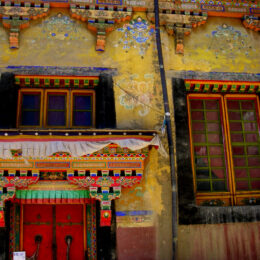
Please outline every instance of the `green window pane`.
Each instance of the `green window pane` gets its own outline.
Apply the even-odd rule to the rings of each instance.
[[[220,103],[219,99],[202,100],[198,99],[190,99],[192,129],[194,157],[197,191],[202,192],[228,191],[227,174],[226,165],[223,142],[222,124],[221,119],[222,115],[220,111]]]

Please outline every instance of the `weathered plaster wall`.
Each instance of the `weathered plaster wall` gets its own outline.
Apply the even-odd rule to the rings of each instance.
[[[240,223],[228,224],[206,225],[193,225],[179,226],[178,241],[178,259],[184,260],[188,260],[192,259],[197,260],[236,260],[241,259],[254,260],[260,258],[259,236],[260,228],[260,222],[254,223]]]
[[[174,40],[172,36],[168,36],[166,32],[162,32],[162,38],[164,54],[164,58],[166,70],[186,70],[210,72],[210,71],[221,72],[236,72],[259,73],[260,69],[260,43],[260,37],[259,33],[246,29],[242,24],[241,19],[236,19],[216,17],[209,17],[206,24],[192,30],[192,33],[184,38],[184,55],[176,55],[175,53]]]
[[[117,218],[117,224],[119,228],[124,227],[131,235],[129,227],[140,227],[141,229],[146,228],[140,235],[137,241],[132,235],[128,236],[129,245],[134,245],[137,249],[140,243],[144,244],[141,250],[143,256],[139,259],[154,259],[151,254],[148,258],[147,253],[149,253],[149,244],[154,243],[157,250],[154,254],[156,255],[156,259],[171,259],[171,242],[172,238],[171,231],[171,196],[169,166],[168,159],[159,156],[155,148],[150,151],[145,171],[144,178],[141,184],[133,188],[123,190],[121,198],[117,202],[117,209],[118,213]],[[137,259],[131,250],[129,249],[124,251],[124,255],[119,259]],[[145,237],[145,234],[141,235],[142,233],[149,232],[152,234],[154,229],[156,230],[156,236]],[[124,247],[119,234],[117,241],[118,246]],[[127,254],[129,258],[125,258]]]

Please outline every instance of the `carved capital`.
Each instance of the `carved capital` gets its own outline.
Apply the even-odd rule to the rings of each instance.
[[[175,35],[175,45],[176,53],[179,54],[184,54],[184,36],[190,34],[193,28],[195,28],[201,25],[206,23],[207,17],[207,15],[203,13],[204,14],[193,14],[187,13],[183,14],[179,13],[176,13],[170,10],[169,9],[168,13],[160,13],[159,17],[160,23],[160,25],[164,25],[166,27],[166,31],[171,35]],[[153,13],[149,13],[147,16],[150,21],[154,22],[155,18]]]
[[[1,176],[0,179],[0,227],[5,227],[4,210],[5,201],[9,200],[15,197],[16,187],[22,188],[26,188],[28,185],[33,184],[37,182],[39,178],[37,177],[5,177]]]
[[[98,176],[91,177],[89,176],[85,177],[85,176],[79,177],[66,177],[69,183],[78,185],[80,187],[87,188],[89,189],[90,197],[100,201],[101,209],[100,220],[101,226],[111,226],[111,201],[120,198],[121,194],[121,187],[125,187],[129,188],[141,182],[142,176],[119,176],[115,177],[107,176],[98,177]]]
[[[243,21],[243,25],[247,28],[257,32],[260,31],[260,18],[255,16],[244,16]]]
[[[106,34],[116,28],[116,24],[122,22],[130,20],[132,15],[132,11],[131,7],[126,10],[120,10],[111,8],[107,10],[101,7],[97,10],[92,8],[92,10],[88,5],[84,8],[75,5],[71,5],[70,14],[71,12],[71,17],[82,21],[87,23],[89,29],[95,32],[97,37],[96,46],[96,51],[104,51],[105,49],[106,38]]]
[[[25,7],[19,6],[8,6],[6,2],[6,6],[0,6],[0,16],[2,19],[3,26],[9,30],[9,40],[10,48],[19,48],[19,36],[20,30],[24,28],[29,27],[29,21],[31,20],[35,20],[42,17],[46,16],[49,10],[49,6],[48,5],[36,6],[24,6]]]

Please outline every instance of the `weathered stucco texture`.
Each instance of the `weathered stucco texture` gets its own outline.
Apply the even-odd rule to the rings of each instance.
[[[259,237],[260,229],[260,223],[231,223],[233,224],[199,225],[195,225],[179,226],[178,237],[178,260],[188,260],[192,259],[197,260],[209,260],[207,259],[216,260],[254,260],[260,258],[260,235]]]
[[[185,70],[211,72],[209,71],[220,72],[234,72],[259,73],[260,69],[260,43],[260,34],[244,27],[240,19],[225,18],[217,17],[209,17],[206,24],[192,30],[191,34],[184,37],[184,55],[179,55],[175,54],[174,39],[164,31],[162,34],[162,38],[165,66],[167,70]]]

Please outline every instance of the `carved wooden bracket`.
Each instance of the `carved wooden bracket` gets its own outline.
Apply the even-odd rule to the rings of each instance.
[[[205,13],[197,14],[186,12],[183,15],[182,13],[177,11],[167,10],[166,13],[160,13],[159,20],[160,18],[160,25],[164,25],[166,28],[167,32],[171,35],[175,35],[175,43],[176,53],[179,54],[184,54],[184,36],[190,34],[193,28],[195,28],[200,25],[205,24],[207,19],[207,14]],[[153,13],[148,13],[147,15],[148,19],[154,22],[155,18]]]
[[[83,6],[71,5],[70,13],[72,17],[77,19],[88,23],[88,28],[96,33],[97,37],[96,48],[97,51],[104,51],[105,49],[106,38],[106,34],[116,28],[115,24],[126,21],[131,19],[132,13],[132,8],[128,8],[110,7],[106,9],[103,7],[99,6],[97,11],[95,6]]]
[[[9,40],[10,48],[19,48],[19,36],[20,30],[24,28],[29,27],[29,21],[31,20],[35,20],[42,17],[46,16],[49,10],[49,4],[41,4],[32,6],[31,3],[25,4],[21,7],[21,3],[13,6],[10,5],[11,2],[7,2],[6,1],[5,6],[0,6],[0,16],[2,19],[3,26],[8,29],[9,29]]]
[[[137,173],[138,176],[132,176],[132,170],[126,170],[125,174],[129,176],[114,176],[112,177],[107,175],[108,171],[103,169],[102,173],[102,177],[95,176],[87,177],[67,177],[69,183],[78,185],[80,187],[84,188],[88,188],[90,192],[90,197],[100,201],[101,208],[100,219],[100,226],[111,226],[111,218],[112,214],[111,209],[111,201],[120,198],[121,192],[122,187],[126,187],[129,188],[135,185],[140,183],[142,179],[142,170]],[[114,175],[119,175],[119,171],[114,171]]]
[[[26,177],[28,176],[18,177],[13,176],[5,177],[0,175],[0,227],[5,227],[4,210],[4,202],[15,197],[15,195],[16,187],[21,188],[26,188],[27,186],[38,182],[39,178],[40,177]]]
[[[257,32],[260,31],[260,18],[255,16],[244,16],[243,21],[243,25],[247,28],[253,30]]]

